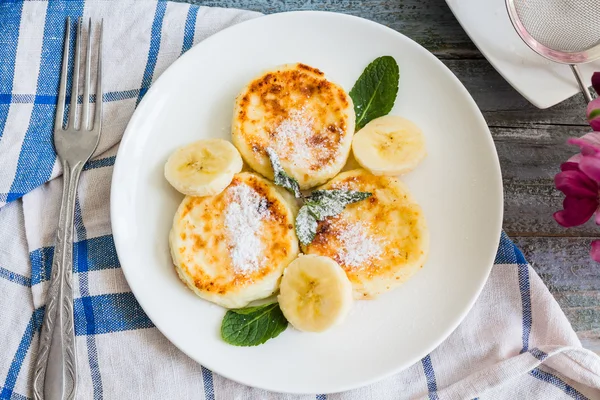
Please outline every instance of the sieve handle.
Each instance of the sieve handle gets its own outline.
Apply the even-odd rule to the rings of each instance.
[[[584,84],[584,81],[582,76],[577,65],[571,64],[570,66],[575,76],[581,91],[583,94],[585,98],[588,103],[592,101],[592,97],[587,86],[587,85]]]

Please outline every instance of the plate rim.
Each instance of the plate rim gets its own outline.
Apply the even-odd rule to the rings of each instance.
[[[189,58],[191,53],[198,50],[206,41],[217,40],[222,32],[239,29],[241,26],[255,24],[265,19],[289,18],[299,15],[305,16],[318,15],[325,15],[331,18],[338,18],[345,19],[354,23],[363,23],[391,33],[411,42],[422,50],[428,58],[448,72],[448,78],[454,80],[459,90],[466,94],[465,99],[476,111],[474,116],[479,122],[483,130],[481,134],[486,136],[486,140],[493,150],[494,158],[492,163],[494,167],[494,174],[497,178],[497,190],[500,195],[499,207],[494,216],[489,217],[498,228],[495,241],[497,247],[500,243],[504,210],[504,197],[502,176],[498,154],[491,133],[483,115],[472,96],[452,71],[428,50],[409,37],[389,27],[371,20],[353,15],[327,11],[305,10],[298,10],[264,15],[244,21],[219,31],[195,45],[166,68],[162,73],[152,84],[129,120],[119,145],[111,181],[110,208],[112,233],[118,258],[125,253],[126,246],[123,242],[116,213],[118,196],[115,184],[119,177],[124,175],[125,162],[122,156],[122,150],[135,135],[133,127],[141,117],[139,110],[143,110],[145,106],[155,91],[157,82],[163,78],[168,71]],[[383,374],[351,384],[337,385],[335,389],[315,390],[319,393],[330,393],[341,392],[359,388],[375,383],[405,370],[416,363],[435,349],[449,337],[463,321],[479,297],[489,278],[494,262],[496,253],[494,251],[485,267],[487,271],[478,284],[477,289],[454,320],[439,336],[438,340],[433,341],[429,346],[425,346],[421,355],[403,363]],[[187,353],[184,349],[156,324],[151,316],[155,314],[153,309],[145,307],[137,296],[130,282],[131,277],[125,264],[121,263],[121,269],[136,300],[158,331],[183,353],[202,366],[226,378],[244,385],[273,392],[295,394],[310,394],[314,391],[287,390],[280,387],[266,386],[260,386],[237,377],[230,376],[227,371],[216,370],[209,360],[200,361],[197,357]]]

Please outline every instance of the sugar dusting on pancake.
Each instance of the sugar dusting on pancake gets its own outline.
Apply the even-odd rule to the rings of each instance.
[[[249,167],[272,180],[273,174],[266,150],[270,147],[277,153],[286,172],[297,180],[302,189],[309,189],[334,177],[343,167],[349,155],[355,126],[355,115],[352,100],[342,87],[326,79],[323,72],[303,64],[299,63],[280,66],[266,72],[247,84],[236,98],[232,122],[232,141]]]
[[[383,244],[381,238],[369,234],[370,228],[366,222],[359,221],[355,223],[336,223],[339,227],[338,236],[341,246],[337,255],[340,264],[353,268],[358,268],[365,264],[370,263],[381,258],[383,250]]]
[[[287,117],[278,124],[273,132],[274,139],[271,147],[280,157],[288,160],[298,167],[308,169],[312,169],[313,165],[317,165],[319,160],[327,157],[327,148],[320,142],[313,139],[315,127],[315,121],[306,106],[301,107],[303,108],[290,110]]]
[[[293,196],[257,174],[244,172],[235,175],[230,185],[218,195],[202,197],[186,196],[175,214],[169,240],[172,257],[177,272],[184,283],[200,297],[228,308],[238,308],[246,306],[249,302],[267,297],[277,291],[283,270],[299,253],[297,238],[295,234],[294,217],[297,210]]]
[[[412,197],[407,187],[396,178],[385,176],[375,176],[362,169],[343,172],[320,189],[355,190],[372,193],[368,199],[348,205],[341,213],[334,217],[329,217],[319,222],[314,240],[303,249],[305,253],[330,257],[336,261],[345,271],[353,286],[354,298],[365,299],[373,298],[400,285],[421,269],[427,258],[429,250],[429,234],[422,210]]]
[[[254,189],[243,182],[237,185],[231,186],[227,189],[227,195],[230,199],[225,215],[225,225],[227,233],[229,245],[229,252],[235,271],[243,273],[261,268],[264,260],[260,258],[263,251],[263,244],[260,239],[259,234],[264,220],[269,217],[266,198],[259,196]]]

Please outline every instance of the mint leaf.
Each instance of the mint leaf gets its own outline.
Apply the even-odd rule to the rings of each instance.
[[[372,193],[347,190],[318,190],[311,193],[306,199],[305,203],[300,210],[296,219],[296,233],[300,241],[304,245],[309,245],[315,238],[318,225],[318,221],[321,221],[328,217],[340,214],[345,208],[349,204],[364,200],[372,195]]]
[[[345,208],[349,204],[364,200],[372,195],[372,193],[347,190],[318,190],[313,192],[308,196],[306,205],[315,218],[320,221],[328,217],[340,214]]]
[[[345,208],[345,204],[340,202],[334,201],[326,198],[319,201],[307,201],[305,205],[317,221],[320,221],[330,216],[334,216],[342,212]]]
[[[230,310],[227,311],[221,325],[221,335],[224,341],[235,346],[254,346],[262,344],[268,340],[276,337],[287,328],[288,323],[283,314],[277,302],[259,306]]]
[[[279,157],[273,149],[267,147],[266,151],[271,163],[274,173],[274,183],[285,188],[293,194],[297,198],[301,198],[302,196],[298,182],[292,177],[291,177],[286,173],[281,165]]]
[[[317,221],[317,217],[311,212],[310,207],[310,202],[301,207],[296,218],[296,233],[300,242],[304,245],[310,244],[313,240],[315,238],[318,224]]]
[[[334,203],[343,204],[344,207],[349,204],[364,200],[372,196],[372,193],[349,190],[316,190],[311,193],[306,200],[314,202],[328,204]],[[336,215],[340,213],[338,212],[332,215]]]
[[[376,59],[367,66],[352,88],[349,94],[353,101],[356,117],[356,130],[359,130],[369,122],[374,119],[388,114],[392,109],[397,95],[399,82],[399,68],[394,58],[390,56],[383,56]]]

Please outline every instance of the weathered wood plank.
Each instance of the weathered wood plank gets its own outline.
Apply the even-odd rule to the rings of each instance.
[[[566,143],[568,138],[581,136],[589,131],[588,127],[572,126],[540,125],[534,127],[520,128],[494,127],[490,128],[499,156],[503,170],[503,178],[507,180],[517,179],[522,180],[532,180],[547,179],[552,180],[560,168],[560,164],[579,152],[578,148]]]
[[[526,237],[517,237],[513,236],[513,240],[522,250],[533,267],[555,297],[576,331],[586,339],[595,340],[600,337],[600,266],[589,258],[589,245],[594,238]]]
[[[559,165],[578,152],[578,148],[566,144],[567,138],[581,135],[587,132],[588,128],[581,126],[547,125],[539,124],[532,127],[496,127],[491,128],[500,159],[503,176],[505,199],[504,229],[518,236],[600,236],[600,229],[592,222],[568,230],[558,225],[552,217],[553,213],[561,209],[564,196],[554,188],[554,175],[559,172]]]
[[[559,294],[566,291],[581,291],[600,290],[600,267],[590,259],[589,254],[590,243],[597,238],[573,237],[521,237],[512,235],[512,238],[521,249],[528,260],[549,288]]]
[[[578,125],[586,126],[585,115],[585,102],[582,95],[578,95],[549,109],[541,110],[532,105],[504,80],[498,72],[484,59],[462,59],[458,60],[442,60],[463,83],[473,97],[484,114],[486,120],[490,126],[521,126],[526,125],[533,126],[541,124]]]
[[[512,179],[504,179],[505,209],[503,228],[512,236],[540,236],[585,237],[600,237],[600,230],[592,220],[582,226],[566,229],[557,224],[553,217],[553,213],[561,209],[564,196],[554,188],[553,180],[549,178],[528,180]]]

